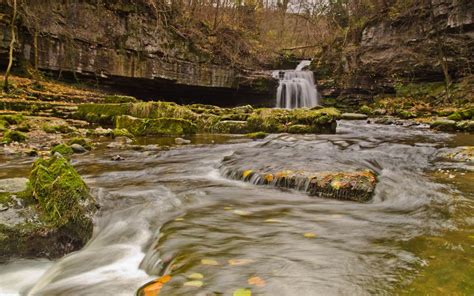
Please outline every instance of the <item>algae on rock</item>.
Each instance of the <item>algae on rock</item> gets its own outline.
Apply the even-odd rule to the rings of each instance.
[[[0,261],[6,260],[10,256],[27,257],[31,258],[38,257],[56,258],[82,247],[91,238],[93,228],[92,215],[96,208],[96,201],[90,194],[87,186],[79,175],[66,158],[56,154],[49,159],[39,158],[34,163],[26,190],[16,194],[21,206],[15,203],[6,211],[1,213],[3,215],[7,213],[16,217],[15,221],[7,223],[1,220],[0,227]]]

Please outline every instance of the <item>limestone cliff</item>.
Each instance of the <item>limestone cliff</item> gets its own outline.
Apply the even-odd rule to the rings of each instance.
[[[241,71],[230,65],[224,57],[214,56],[212,52],[203,48],[202,44],[195,44],[192,39],[179,33],[165,18],[140,1],[123,0],[101,1],[29,1],[25,0],[17,24],[19,42],[16,53],[17,63],[21,59],[37,65],[39,69],[63,74],[63,76],[87,78],[112,87],[117,90],[146,99],[180,99],[198,102],[221,104],[247,103],[252,100],[257,104],[265,104],[272,100],[275,82],[265,74]],[[10,17],[10,7],[4,2],[0,7],[0,54],[4,65],[6,51],[10,38],[8,28]],[[239,102],[242,97],[248,101]]]
[[[409,9],[400,11],[388,10],[365,23],[353,40],[340,40],[335,44],[324,49],[321,54],[313,63],[313,68],[320,83],[324,95],[336,97],[345,104],[356,105],[371,100],[374,95],[382,93],[393,93],[395,83],[419,82],[435,82],[444,80],[443,63],[444,63],[451,79],[456,80],[472,74],[474,51],[474,2],[467,0],[430,0],[426,1],[418,1]]]

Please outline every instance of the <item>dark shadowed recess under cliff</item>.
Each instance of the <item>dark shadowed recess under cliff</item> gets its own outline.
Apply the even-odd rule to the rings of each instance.
[[[54,77],[74,81],[88,82],[101,87],[147,100],[153,99],[172,100],[182,103],[206,103],[225,106],[251,103],[255,105],[272,106],[277,82],[267,73],[257,71],[260,63],[240,45],[245,43],[244,37],[229,29],[225,29],[217,36],[204,23],[196,22],[191,25],[183,21],[179,11],[170,6],[163,10],[158,7],[151,7],[148,1],[115,0],[107,1],[92,0],[82,1],[43,1],[23,0],[19,2],[19,16],[16,23],[18,42],[15,49],[15,64],[18,69],[26,64],[45,72]],[[9,43],[11,39],[9,24],[11,17],[11,7],[7,5],[6,0],[1,0],[0,5],[0,66],[5,67]],[[238,55],[240,64],[236,64],[233,54]],[[216,38],[225,40],[224,45],[220,42],[214,43]],[[239,48],[239,52],[232,52],[232,48]],[[168,5],[164,1],[161,5]]]
[[[444,70],[449,74],[449,79],[454,83],[473,74],[474,42],[474,2],[470,0],[426,0],[422,1],[406,1],[399,8],[393,5],[384,11],[364,21],[360,20],[359,25],[349,29],[344,36],[335,40],[333,44],[325,46],[313,62],[312,67],[318,80],[319,88],[325,98],[336,98],[341,106],[358,106],[371,103],[375,95],[384,94],[394,94],[397,84],[444,82],[446,77]]]

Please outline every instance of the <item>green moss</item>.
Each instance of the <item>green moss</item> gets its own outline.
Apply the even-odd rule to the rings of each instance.
[[[249,129],[249,131],[254,132],[261,131],[271,133],[280,133],[286,131],[286,125],[291,119],[290,115],[288,110],[282,109],[271,109],[266,108],[255,110],[249,117],[247,121]]]
[[[460,121],[464,118],[463,117],[459,112],[455,112],[451,114],[448,117],[449,120]]]
[[[92,145],[91,145],[90,141],[86,140],[85,138],[79,137],[75,137],[67,141],[68,146],[69,145],[78,144],[85,148],[85,149],[90,150],[92,149]]]
[[[21,115],[2,115],[4,116],[0,116],[0,119],[6,122],[11,125],[16,124],[14,125],[22,123],[24,121],[24,117]]]
[[[289,126],[288,131],[288,133],[301,134],[311,133],[312,131],[312,130],[311,126],[299,124],[297,124]]]
[[[367,115],[371,115],[373,111],[372,108],[368,107],[370,106],[364,105],[360,107],[359,112],[360,112]]]
[[[246,138],[247,137],[251,139],[264,139],[268,134],[264,132],[253,132],[255,133],[250,133],[246,134]]]
[[[462,118],[466,120],[473,119],[474,119],[474,108],[470,108],[468,109],[463,110],[459,113],[461,113]]]
[[[43,131],[44,131],[47,133],[64,133],[62,134],[70,133],[72,130],[69,126],[65,125],[51,125],[47,124],[42,126]]]
[[[4,120],[0,118],[0,131],[3,131],[7,129],[10,125]]]
[[[5,132],[3,138],[3,142],[9,143],[14,142],[24,142],[27,138],[27,137],[24,133],[17,131],[11,130],[9,130]]]
[[[30,176],[27,192],[38,202],[41,209],[42,219],[50,225],[57,227],[65,226],[70,230],[75,232],[81,237],[84,235],[90,236],[92,227],[92,222],[88,215],[91,210],[88,206],[93,206],[94,201],[89,192],[88,188],[80,176],[67,159],[61,156],[54,156],[49,159],[40,158],[35,161]]]
[[[104,98],[104,103],[125,103],[136,102],[137,100],[136,98],[131,96],[117,95],[109,95]]]
[[[118,137],[124,137],[133,138],[133,134],[131,134],[128,130],[124,128],[118,129],[117,128],[112,130],[112,136],[113,138]]]
[[[216,133],[229,134],[243,134],[248,133],[247,121],[237,121],[227,120],[225,121],[220,121],[216,123],[212,129],[212,132]]]
[[[72,155],[74,152],[72,148],[69,145],[65,144],[59,144],[52,148],[51,153],[53,154],[57,152],[62,155],[65,156]]]
[[[118,116],[116,120],[116,129],[127,129],[131,133],[136,136],[151,135],[178,135],[195,134],[197,130],[197,126],[189,120],[173,118],[165,118],[149,119],[137,118],[130,116],[124,115],[126,116]]]
[[[416,116],[417,115],[412,112],[405,110],[398,110],[398,112],[397,113],[400,118],[405,119],[415,118]]]
[[[17,126],[16,130],[20,131],[21,132],[29,132],[31,128],[30,124],[29,124],[25,122],[23,122],[23,123],[18,126]]]

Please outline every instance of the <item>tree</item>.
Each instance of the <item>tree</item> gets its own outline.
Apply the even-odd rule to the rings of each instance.
[[[8,81],[13,63],[13,57],[14,47],[16,42],[15,31],[15,24],[17,12],[17,0],[13,0],[12,9],[13,7],[12,17],[10,25],[11,41],[10,39],[9,50],[9,60],[6,72],[4,81],[3,90],[5,92],[9,92],[9,81]]]

